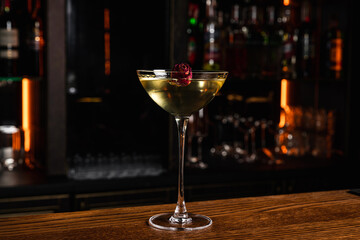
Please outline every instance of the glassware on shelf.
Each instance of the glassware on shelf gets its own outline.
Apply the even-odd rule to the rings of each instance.
[[[135,154],[137,153],[127,154],[124,153],[120,154],[112,153],[106,154],[98,153],[96,154],[92,153],[80,154],[78,153],[67,159],[69,165],[68,178],[78,180],[101,179],[130,178],[134,177],[157,176],[166,171],[161,164],[161,156],[153,154]]]
[[[241,118],[239,114],[234,114],[234,143],[233,141],[234,152],[233,157],[240,163],[242,163],[247,155],[248,152],[244,141],[248,133],[245,127],[245,118]]]
[[[18,166],[21,165],[24,159],[23,138],[23,134],[20,128],[10,125],[0,125],[0,171],[2,168],[11,171]]]
[[[210,149],[210,156],[220,161],[227,160],[234,161],[240,164],[248,163],[249,164],[262,160],[262,156],[266,155],[266,158],[269,158],[269,151],[274,155],[275,137],[276,131],[272,120],[263,119],[259,120],[254,120],[254,117],[242,117],[236,113],[235,114],[217,115],[214,120],[214,124],[216,127],[216,134],[217,138]]]
[[[188,126],[187,131],[187,161],[185,162],[186,166],[196,168],[204,169],[208,167],[207,163],[203,161],[203,156],[204,142],[207,137],[209,133],[208,124],[207,108],[203,108],[198,111],[193,113],[189,118]]]
[[[280,128],[276,136],[276,140],[277,144],[275,149],[278,153],[291,156],[301,156],[310,155],[314,157],[331,158],[333,137],[335,133],[334,124],[335,119],[334,116],[334,111],[330,110],[299,107],[297,106],[290,106],[285,115],[285,123],[284,127]]]
[[[160,229],[167,230],[188,230],[203,229],[212,225],[212,220],[207,216],[189,213],[186,208],[184,196],[184,159],[185,137],[188,122],[191,115],[208,104],[212,100],[223,85],[229,72],[223,71],[192,71],[192,76],[188,75],[184,76],[184,72],[165,70],[138,70],[137,74],[142,85],[151,98],[161,107],[175,117],[178,132],[179,150],[178,196],[177,204],[174,213],[162,213],[152,216],[149,220],[150,226]]]

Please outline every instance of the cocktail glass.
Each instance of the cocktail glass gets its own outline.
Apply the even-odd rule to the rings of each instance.
[[[223,71],[192,71],[192,78],[190,84],[180,85],[176,84],[178,74],[182,74],[180,72],[168,70],[137,70],[137,74],[142,85],[151,98],[161,107],[175,117],[178,133],[179,157],[178,182],[178,198],[176,207],[174,213],[163,213],[152,216],[149,220],[149,225],[159,229],[168,230],[192,230],[203,229],[211,225],[212,221],[209,217],[202,215],[189,213],[185,205],[184,192],[184,157],[185,137],[188,120],[192,113],[197,111],[204,107],[212,100],[223,85],[229,72]]]

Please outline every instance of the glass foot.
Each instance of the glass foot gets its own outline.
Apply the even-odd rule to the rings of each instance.
[[[189,218],[178,221],[181,223],[177,223],[175,222],[179,220],[173,221],[169,220],[174,218],[173,217],[173,213],[161,213],[163,214],[159,214],[152,216],[149,220],[149,225],[158,229],[167,230],[177,231],[188,230],[198,230],[203,229],[209,227],[212,223],[212,221],[209,217],[202,215],[188,213]]]

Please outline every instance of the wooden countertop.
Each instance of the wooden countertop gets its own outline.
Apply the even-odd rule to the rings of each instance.
[[[360,239],[360,196],[351,194],[346,190],[332,191],[244,198],[197,202],[188,202],[187,207],[190,212],[204,214],[213,219],[213,225],[205,230],[173,232],[154,229],[150,227],[146,223],[149,217],[157,213],[174,211],[175,204],[108,209],[17,217],[0,219],[0,240],[25,239],[49,240],[54,239],[84,239],[88,240],[123,239],[251,239],[346,239]]]

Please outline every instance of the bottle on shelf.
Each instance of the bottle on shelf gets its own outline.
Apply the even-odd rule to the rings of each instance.
[[[5,76],[9,80],[15,77],[15,81],[18,74],[19,47],[19,32],[16,23],[13,9],[12,8],[13,1],[9,0],[1,0],[1,8],[2,6],[0,17],[0,77],[4,78]]]
[[[219,70],[220,68],[221,54],[219,46],[220,39],[219,28],[216,16],[216,0],[206,0],[206,17],[204,27],[204,47],[203,70]]]
[[[254,2],[249,4],[247,11],[247,38],[246,42],[247,50],[247,78],[256,79],[261,78],[261,72],[263,68],[264,60],[264,56],[263,52],[265,43],[264,33],[261,28],[261,14],[259,6]]]
[[[308,79],[314,77],[315,71],[315,49],[314,30],[311,16],[311,7],[309,1],[303,1],[301,7],[300,13],[301,19],[301,24],[299,30],[299,38],[297,51],[298,73],[298,77],[301,79]]]
[[[228,15],[224,14],[225,13],[221,10],[219,10],[217,15],[217,19],[219,32],[219,49],[220,59],[219,61],[220,69],[227,69],[227,60],[226,58],[228,46],[228,33],[227,29]]]
[[[297,63],[296,54],[296,50],[298,43],[298,29],[295,23],[294,9],[291,5],[284,1],[284,5],[280,8],[280,16],[279,21],[281,30],[282,42],[282,46],[281,69],[281,78],[283,79],[292,80],[297,79],[297,68],[296,70]]]
[[[44,73],[43,53],[44,45],[43,28],[43,24],[41,14],[41,0],[27,0],[27,17],[24,17],[23,21],[27,19],[27,22],[23,22],[23,28],[21,33],[21,48],[20,69],[21,73],[26,76],[35,77],[42,77]]]
[[[325,78],[330,81],[333,80],[341,80],[343,72],[343,34],[339,26],[339,22],[337,16],[333,15],[330,20],[328,28],[325,34],[325,42],[323,45],[324,48],[323,52],[324,58],[322,62],[324,66],[323,65],[323,70]]]
[[[240,5],[236,4],[232,6],[230,24],[228,28],[228,45],[226,61],[226,66],[229,71],[233,77],[244,79],[245,78],[246,70],[247,59],[246,42],[246,36],[243,30],[243,26],[240,22]]]
[[[199,13],[199,4],[193,2],[189,2],[188,7],[188,25],[187,29],[188,39],[187,52],[188,62],[193,68],[197,68],[201,67],[201,57],[199,51],[200,45],[201,47],[200,38]]]
[[[18,126],[21,122],[21,79],[18,73],[19,47],[19,32],[16,25],[15,16],[12,6],[13,2],[9,0],[1,0],[0,27],[0,113],[0,125],[7,125]]]
[[[278,79],[280,74],[281,52],[281,48],[282,38],[280,30],[276,24],[276,8],[274,4],[270,4],[266,6],[265,15],[265,22],[263,27],[264,37],[265,50],[263,54],[264,54],[264,63],[262,71],[262,78],[271,80]]]

